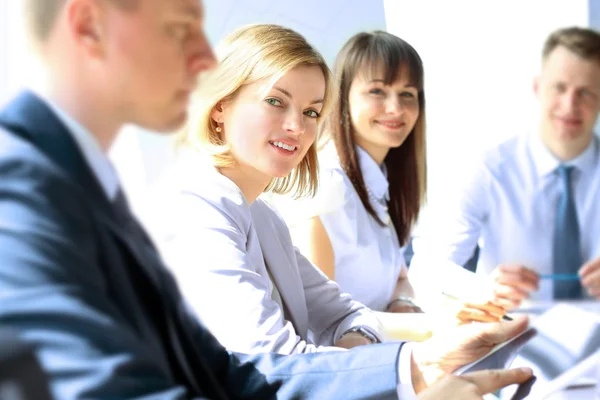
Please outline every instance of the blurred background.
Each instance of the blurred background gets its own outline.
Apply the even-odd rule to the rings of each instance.
[[[590,26],[600,30],[600,0],[401,0],[204,0],[207,32],[211,43],[216,44],[222,36],[239,26],[250,23],[277,23],[297,30],[322,52],[330,64],[347,38],[360,31],[379,29],[391,32],[411,43],[420,54],[425,65],[429,178],[429,202],[422,219],[436,218],[437,211],[447,204],[458,180],[484,150],[510,137],[531,129],[537,115],[532,90],[532,80],[538,70],[542,45],[547,35],[554,29],[569,25]],[[113,147],[111,156],[125,185],[134,207],[142,206],[148,190],[171,161],[172,149],[169,140],[134,127],[126,127]],[[0,106],[24,86],[41,83],[42,78],[28,52],[22,33],[21,0],[0,0]]]

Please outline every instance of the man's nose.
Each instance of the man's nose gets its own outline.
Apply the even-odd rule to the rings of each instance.
[[[218,62],[212,48],[209,43],[204,32],[203,32],[195,39],[188,61],[188,69],[192,75],[196,76],[201,72],[214,68]]]

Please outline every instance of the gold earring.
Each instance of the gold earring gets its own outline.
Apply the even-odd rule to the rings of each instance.
[[[222,128],[219,126],[218,125],[215,129],[215,130],[217,133],[221,133],[222,132]]]

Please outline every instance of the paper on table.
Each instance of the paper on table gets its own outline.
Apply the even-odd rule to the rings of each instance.
[[[449,268],[440,268],[440,271],[452,271],[450,273],[435,277],[437,282],[433,286],[436,290],[430,290],[423,296],[417,296],[417,303],[424,311],[432,315],[442,316],[446,315],[454,317],[460,308],[462,308],[462,304],[458,304],[454,301],[448,301],[448,297],[444,295],[444,293],[453,297],[461,299],[462,301],[476,303],[485,303],[491,299],[493,292],[490,280],[485,277],[462,268],[459,269],[447,267]]]
[[[433,317],[424,313],[397,313],[375,312],[375,314],[379,320],[387,340],[418,341],[422,341],[431,337],[433,329]]]

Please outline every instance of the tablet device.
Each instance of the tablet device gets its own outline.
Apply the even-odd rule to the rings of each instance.
[[[538,334],[535,327],[530,327],[519,335],[505,342],[494,347],[489,353],[472,363],[457,369],[454,374],[457,375],[461,375],[477,371],[489,369],[502,369],[509,368],[512,362],[523,347]]]
[[[530,395],[526,398],[537,399],[542,399],[555,392],[572,385],[577,385],[581,383],[581,378],[600,364],[600,315],[570,305],[562,304],[556,306],[532,321],[538,333],[532,339],[521,348],[511,367],[528,367],[532,368],[537,378],[536,383],[532,386]]]
[[[517,389],[510,399],[511,400],[521,400],[526,399],[529,394],[530,394],[532,387],[532,385],[536,382],[537,378],[536,379],[535,375],[523,383],[518,386]]]
[[[531,328],[520,335],[496,347],[484,357],[456,371],[458,375],[484,369],[527,367],[532,368],[537,380],[529,383],[528,387],[518,388],[514,385],[502,391],[500,399],[511,399],[521,390],[518,398],[533,399],[543,399],[555,392],[573,385],[590,384],[589,380],[584,382],[581,378],[600,365],[600,315],[571,305],[559,304],[541,315],[532,319]],[[590,382],[594,384],[600,384],[600,382]]]

